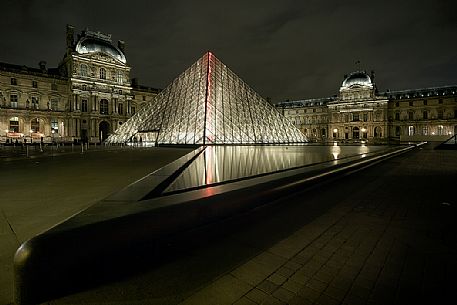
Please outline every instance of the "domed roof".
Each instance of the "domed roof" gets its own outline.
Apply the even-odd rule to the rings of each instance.
[[[78,42],[76,46],[76,51],[80,54],[85,54],[89,53],[102,52],[109,55],[122,62],[122,63],[126,63],[126,59],[125,56],[121,50],[110,43],[110,41],[105,40],[94,37],[82,37]]]
[[[354,86],[374,87],[370,77],[364,72],[362,71],[355,71],[357,72],[353,72],[348,76],[346,77],[342,84],[342,87],[347,88]]]

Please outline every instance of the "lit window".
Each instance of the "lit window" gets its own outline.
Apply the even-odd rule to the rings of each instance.
[[[19,132],[19,121],[18,117],[13,117],[10,119],[9,128],[9,132],[15,132],[15,133]]]
[[[87,112],[88,110],[88,101],[84,99],[81,102],[81,111],[83,112]]]
[[[31,131],[34,133],[36,133],[40,131],[39,124],[40,126],[38,118],[35,118],[31,120]]]
[[[119,103],[121,104],[118,104],[118,112],[121,116],[123,113],[123,104]]]
[[[423,135],[428,135],[428,126],[423,126],[422,131]]]
[[[52,118],[51,121],[51,132],[54,133],[58,133],[59,129],[58,131],[58,120],[56,118]]]
[[[80,67],[80,75],[86,77],[88,75],[87,70],[88,72],[88,68],[86,64],[81,64]]]
[[[100,99],[100,114],[108,114],[108,101],[106,99],[102,99],[101,101]]]
[[[15,78],[11,78],[11,85],[17,85],[17,79]]]
[[[13,108],[17,108],[18,106],[18,96],[14,94],[10,95],[10,107]]]
[[[123,83],[123,75],[122,71],[117,71],[116,77],[116,81],[121,84]]]
[[[444,129],[443,125],[439,125],[438,128],[438,135],[443,135],[444,133],[443,134]]]
[[[414,134],[414,126],[408,126],[408,134],[409,136],[413,136]]]
[[[38,86],[37,81],[32,81],[32,87],[34,88],[38,88]]]
[[[100,68],[100,79],[106,79],[106,70],[104,68]]]

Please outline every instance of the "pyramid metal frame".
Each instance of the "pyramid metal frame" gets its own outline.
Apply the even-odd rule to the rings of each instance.
[[[153,103],[143,108],[122,125],[107,139],[107,143],[126,143],[139,133],[150,133],[154,134],[156,144],[272,144],[287,143],[299,143],[306,142],[306,138],[295,126],[210,52],[208,52],[180,75],[165,89],[158,95]]]

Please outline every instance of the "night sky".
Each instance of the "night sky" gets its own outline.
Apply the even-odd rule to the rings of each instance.
[[[344,75],[355,70],[375,70],[378,89],[384,91],[457,84],[457,1],[386,0],[367,1],[352,0],[340,1],[305,0],[299,1],[288,0],[174,1],[124,1],[2,0],[0,24],[0,62],[37,67],[40,60],[46,60],[49,67],[56,67],[65,53],[65,24],[74,25],[76,34],[87,27],[91,30],[112,34],[112,41],[125,40],[127,62],[132,68],[131,77],[138,77],[141,84],[162,89],[208,50],[213,51],[215,55],[260,94],[276,102],[280,100],[325,97],[337,94]]]

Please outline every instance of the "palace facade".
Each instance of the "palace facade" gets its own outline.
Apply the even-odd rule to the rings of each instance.
[[[395,91],[378,92],[374,80],[374,72],[369,76],[365,71],[356,71],[346,76],[340,87],[338,95],[326,98],[279,102],[276,107],[298,127],[310,141],[319,142],[335,141],[352,142],[364,141],[373,142],[402,141],[443,141],[457,133],[457,86],[451,86]]]
[[[66,51],[62,61],[57,68],[47,68],[45,62],[40,62],[38,68],[0,63],[0,142],[12,142],[17,140],[21,142],[73,142],[77,141],[95,143],[103,141],[129,118],[147,104],[152,102],[160,90],[139,85],[134,79],[130,79],[131,68],[127,63],[125,52],[125,43],[119,40],[116,46],[112,43],[111,36],[87,30],[83,31],[75,38],[73,26],[67,26],[66,35]]]

